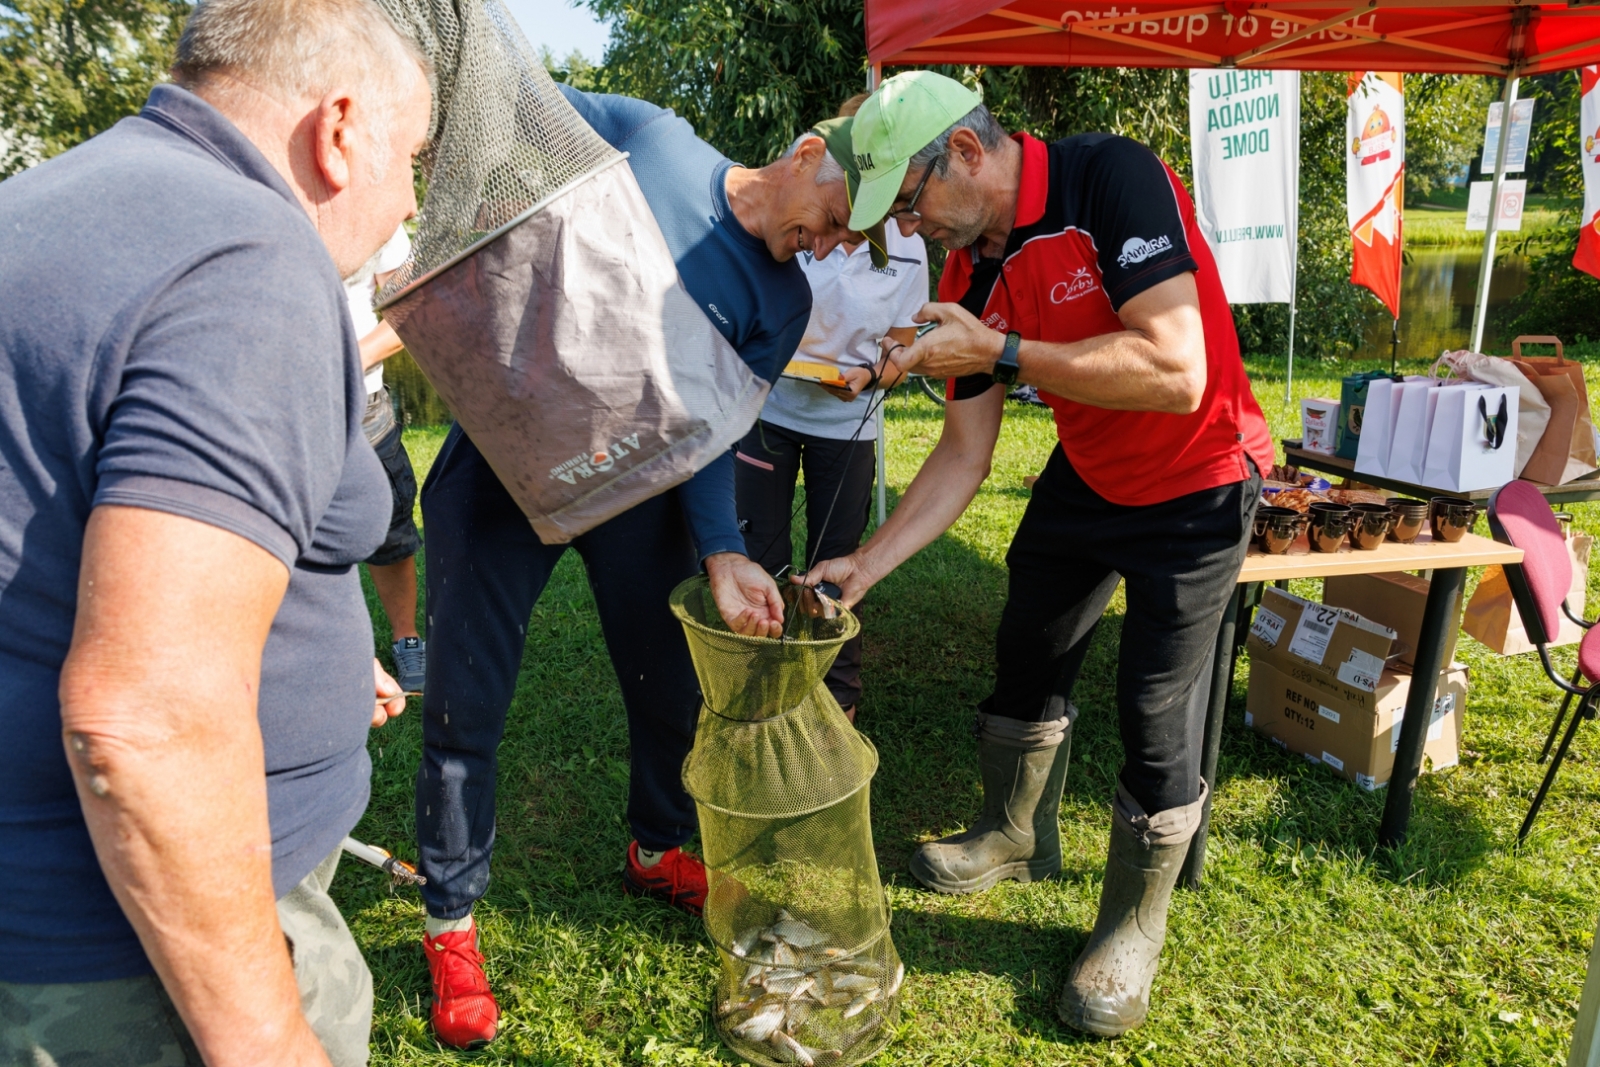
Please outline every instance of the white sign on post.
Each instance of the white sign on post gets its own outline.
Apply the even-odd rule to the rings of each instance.
[[[1532,118],[1535,100],[1530,98],[1515,101],[1513,105],[1510,140],[1507,147],[1506,172],[1519,172],[1525,169],[1530,138]],[[1490,105],[1486,126],[1484,150],[1481,161],[1481,173],[1494,174],[1504,107],[1503,102],[1495,102]]]
[[[1520,231],[1526,195],[1526,179],[1502,179],[1500,193],[1500,209],[1496,226],[1497,231]],[[1493,183],[1489,181],[1471,182],[1466,227],[1469,232],[1486,232],[1490,196]]]
[[[1190,70],[1190,105],[1195,204],[1199,223],[1211,246],[1229,303],[1292,303],[1297,235],[1300,73],[1293,71]]]

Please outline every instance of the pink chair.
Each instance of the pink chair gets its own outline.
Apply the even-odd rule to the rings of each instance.
[[[1596,718],[1596,699],[1600,694],[1600,629],[1572,614],[1565,601],[1572,584],[1572,564],[1561,528],[1547,501],[1530,482],[1512,481],[1492,494],[1488,504],[1488,521],[1494,539],[1524,550],[1523,563],[1505,566],[1504,570],[1528,638],[1535,644],[1546,674],[1567,695],[1549,735],[1554,738],[1573,696],[1579,697],[1578,704],[1518,834],[1519,843],[1526,838],[1567,753],[1581,720]],[[1578,651],[1578,667],[1570,682],[1559,675],[1551,663],[1547,646],[1559,631],[1563,614],[1586,629]]]

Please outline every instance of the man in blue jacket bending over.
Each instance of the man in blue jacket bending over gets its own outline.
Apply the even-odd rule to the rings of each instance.
[[[451,430],[422,491],[430,645],[424,701],[424,753],[416,783],[416,817],[428,920],[424,944],[433,984],[432,1024],[441,1041],[459,1048],[483,1044],[497,1033],[498,1009],[482,969],[471,909],[486,890],[494,835],[496,754],[517,680],[528,618],[567,545],[544,545],[459,424]],[[733,458],[730,451],[683,485],[629,510],[571,542],[584,561],[627,712],[632,752],[628,817],[634,835],[624,869],[625,888],[698,914],[707,889],[701,858],[680,850],[697,826],[693,802],[681,785],[680,768],[692,744],[701,696],[681,629],[667,608],[670,590],[705,566],[721,615],[739,632],[774,637],[782,628],[782,604],[774,580],[747,557],[735,510]],[[816,135],[801,136],[784,158],[762,169],[740,168],[695,136],[690,125],[670,111],[627,97],[583,93],[561,87],[570,102],[605,141],[625,152],[691,295],[755,373],[774,381],[798,347],[811,312],[810,287],[794,256],[804,250],[821,259],[849,234],[845,174]]]

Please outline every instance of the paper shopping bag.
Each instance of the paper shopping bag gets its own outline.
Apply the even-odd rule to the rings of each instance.
[[[1422,484],[1454,493],[1498,487],[1513,479],[1519,390],[1466,383],[1441,390],[1430,430]]]
[[[1423,381],[1407,381],[1400,384],[1400,397],[1387,468],[1387,477],[1414,483],[1423,483],[1424,464],[1432,421],[1444,380],[1430,379]]]
[[[1514,386],[1519,388],[1517,451],[1514,474],[1523,478],[1525,469],[1548,426],[1551,415],[1551,407],[1528,374],[1510,360],[1467,350],[1445,352],[1436,363],[1449,368],[1456,376],[1489,385]]]
[[[1534,650],[1515,606],[1508,582],[1501,567],[1494,565],[1487,568],[1464,613],[1462,627],[1467,633],[1495,651],[1506,656]],[[1566,538],[1573,569],[1572,585],[1567,598],[1567,604],[1574,616],[1585,617],[1588,566],[1593,540],[1589,534],[1577,533]],[[1563,615],[1560,629],[1551,647],[1578,643],[1585,631]]]
[[[1398,414],[1397,401],[1397,382],[1387,379],[1380,379],[1371,382],[1368,388],[1361,433],[1357,441],[1357,452],[1354,467],[1356,472],[1382,477],[1386,475],[1391,443]]]
[[[1369,390],[1372,382],[1381,379],[1392,380],[1393,376],[1384,371],[1369,371],[1347,376],[1342,379],[1340,405],[1340,421],[1335,455],[1352,460],[1356,459],[1359,439],[1362,433]]]
[[[1557,337],[1524,336],[1514,339],[1512,361],[1535,386],[1550,405],[1552,417],[1520,476],[1541,484],[1560,484],[1580,478],[1600,466],[1595,453],[1593,423],[1581,364],[1564,359],[1563,346]],[[1522,345],[1553,344],[1557,351],[1555,357],[1527,357],[1522,355]]]

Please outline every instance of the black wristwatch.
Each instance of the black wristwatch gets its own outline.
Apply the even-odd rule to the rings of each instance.
[[[994,381],[1009,387],[1016,383],[1019,372],[1018,353],[1022,339],[1020,333],[1012,331],[1007,333],[1002,353],[993,367],[992,374]]]

